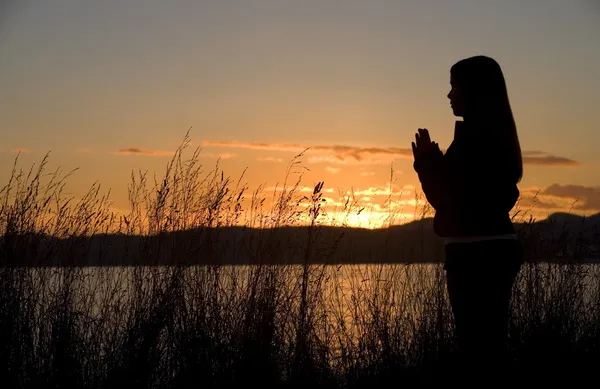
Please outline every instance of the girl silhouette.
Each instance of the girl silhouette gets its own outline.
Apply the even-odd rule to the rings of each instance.
[[[509,214],[519,196],[517,185],[523,174],[521,149],[502,71],[498,63],[487,56],[477,56],[458,61],[450,70],[451,89],[448,96],[454,115],[464,119],[455,123],[454,138],[444,155],[436,142],[432,142],[427,129],[419,129],[412,146],[415,160],[414,165],[427,200],[435,210],[434,232],[445,240],[445,264],[447,287],[454,318],[458,347],[473,373],[483,373],[499,367],[504,362],[509,304],[513,284],[523,261],[521,247]]]

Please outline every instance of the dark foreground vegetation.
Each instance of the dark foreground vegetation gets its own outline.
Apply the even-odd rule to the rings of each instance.
[[[197,152],[184,159],[187,137],[160,179],[149,186],[145,174],[131,175],[129,215],[113,215],[108,198],[95,184],[81,200],[63,195],[69,174],[47,173],[46,160],[29,172],[17,169],[0,193],[0,379],[4,388],[61,387],[78,388],[264,387],[359,388],[366,387],[417,387],[430,383],[447,383],[455,362],[452,322],[440,260],[443,248],[431,233],[426,209],[410,226],[381,228],[377,239],[356,230],[326,228],[322,224],[323,214],[334,211],[323,200],[320,182],[311,194],[300,191],[300,181],[285,182],[273,198],[258,190],[249,194],[242,180],[231,181],[217,169],[204,173]],[[594,263],[598,248],[597,215],[588,220],[572,215],[555,215],[542,223],[526,217],[526,210],[517,209],[514,214],[527,257],[512,298],[509,336],[512,369],[505,374],[516,383],[543,384],[597,382],[596,367],[600,361],[600,267]],[[361,211],[359,202],[350,197],[335,211],[342,215]],[[297,159],[291,162],[288,178],[294,175]],[[345,227],[343,216],[337,226]]]

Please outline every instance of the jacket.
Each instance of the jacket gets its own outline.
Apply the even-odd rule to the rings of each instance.
[[[434,221],[434,232],[441,237],[464,237],[487,236],[516,233],[509,213],[516,203],[520,194],[516,180],[500,162],[499,150],[488,147],[484,129],[467,128],[464,122],[457,121],[453,141],[444,155],[437,146],[415,159],[413,166],[418,175],[426,199],[435,210]]]

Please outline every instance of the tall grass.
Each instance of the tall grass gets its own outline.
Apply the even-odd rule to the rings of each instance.
[[[377,258],[361,258],[371,265],[323,265],[344,247],[343,235],[332,237],[323,228],[324,216],[329,210],[322,196],[323,183],[317,183],[308,197],[302,190],[301,153],[290,162],[283,185],[269,199],[260,188],[250,193],[242,178],[231,181],[218,167],[204,172],[198,148],[186,159],[187,136],[160,178],[150,179],[145,172],[131,174],[128,214],[114,215],[109,198],[95,183],[81,199],[65,196],[66,181],[73,172],[46,172],[48,157],[27,172],[15,167],[0,195],[0,376],[6,387],[157,388],[180,387],[237,387],[257,384],[263,387],[333,387],[408,386],[444,381],[451,368],[454,345],[452,322],[441,264],[377,264]],[[536,261],[561,248],[567,238],[538,231],[530,219],[521,231],[529,261],[520,274],[511,307],[510,342],[516,372],[530,377],[534,383],[566,377],[595,377],[594,363],[600,361],[600,273],[596,266],[580,262],[552,263]],[[136,267],[92,267],[72,266],[93,257],[101,263],[114,263],[114,255],[141,261]],[[340,216],[362,211],[356,199],[346,197],[335,211]],[[249,266],[223,266],[220,261],[225,246],[240,263],[253,263]],[[101,237],[109,233],[124,238],[120,250],[104,246]],[[412,253],[414,262],[431,253],[421,229],[421,243]],[[231,243],[222,230],[241,225],[241,238]],[[304,225],[306,233],[277,234],[282,227]],[[152,266],[166,257],[177,260],[172,266]],[[302,258],[301,263],[289,264],[290,255]],[[189,266],[200,259],[209,265]],[[193,230],[194,234],[177,234],[181,230]],[[335,223],[345,226],[344,216]],[[51,262],[58,266],[34,266]]]

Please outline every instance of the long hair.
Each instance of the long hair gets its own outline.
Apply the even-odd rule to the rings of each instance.
[[[459,87],[465,103],[465,117],[471,117],[484,127],[479,130],[485,132],[484,136],[492,141],[485,147],[498,147],[496,155],[501,155],[505,166],[510,170],[511,175],[518,183],[521,179],[523,174],[523,167],[522,154],[516,126],[509,99],[504,75],[498,63],[493,59],[486,56],[474,56],[460,61],[452,66],[450,72],[453,79]]]

